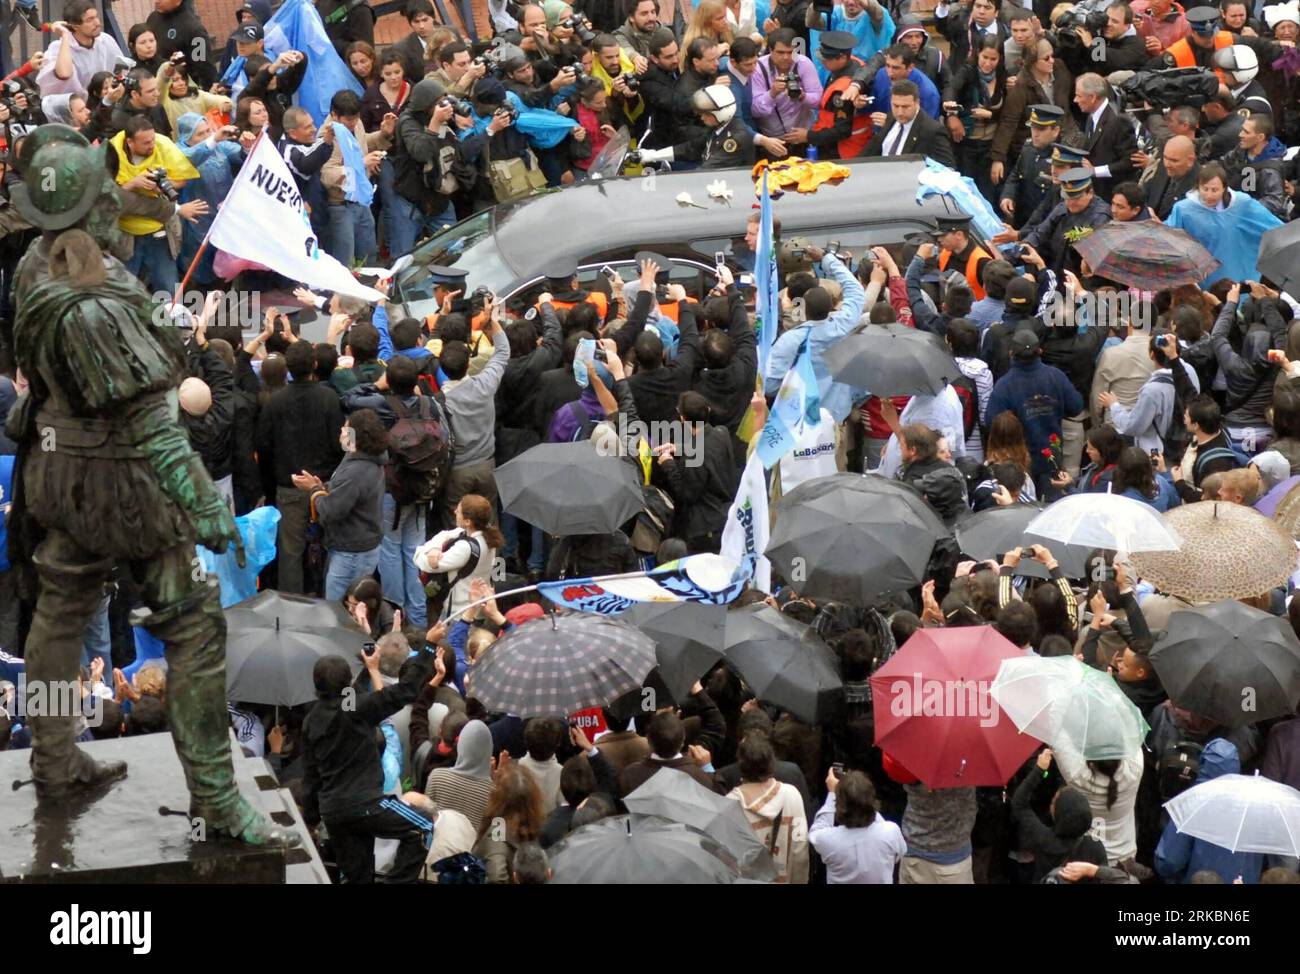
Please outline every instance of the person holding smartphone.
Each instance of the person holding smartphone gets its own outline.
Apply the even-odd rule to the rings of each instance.
[[[1144,454],[1154,451],[1162,453],[1182,452],[1166,450],[1166,437],[1177,439],[1182,430],[1177,404],[1188,400],[1200,392],[1199,378],[1194,370],[1180,361],[1177,339],[1172,332],[1151,337],[1148,341],[1148,353],[1155,369],[1139,391],[1136,402],[1130,407],[1124,406],[1113,392],[1102,392],[1098,400],[1107,411],[1110,424],[1122,435],[1132,437],[1136,445]],[[1180,440],[1182,449],[1186,446],[1185,436]]]

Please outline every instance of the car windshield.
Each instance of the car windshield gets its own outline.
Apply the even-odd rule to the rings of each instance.
[[[419,313],[409,306],[432,302],[434,287],[426,270],[431,265],[462,267],[467,270],[466,289],[471,290],[483,285],[499,293],[512,283],[516,274],[505,261],[497,245],[493,231],[493,213],[489,210],[475,215],[437,234],[415,249],[412,254],[413,264],[399,277],[399,287],[402,299],[412,314]]]

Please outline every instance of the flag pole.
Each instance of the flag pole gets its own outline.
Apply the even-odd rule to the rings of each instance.
[[[221,208],[225,201],[235,189],[240,179],[244,177],[245,170],[241,167],[240,173],[228,191],[227,195],[217,207],[217,212],[208,228],[194,257],[191,261],[184,276],[178,286],[176,300],[178,302],[199,262],[202,258],[209,244],[209,239],[219,217]],[[258,145],[265,136],[268,130],[265,126],[259,133],[253,144],[247,149],[247,158],[251,158]]]

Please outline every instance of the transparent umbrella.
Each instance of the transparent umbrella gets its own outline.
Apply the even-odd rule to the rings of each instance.
[[[1113,494],[1082,493],[1068,496],[1052,504],[1026,526],[1024,532],[1073,545],[1130,552],[1175,550],[1181,547],[1181,537],[1166,524],[1152,507],[1139,501]]]
[[[1021,731],[1045,742],[1054,748],[1071,751],[1089,760],[1124,759],[1141,745],[1150,729],[1139,710],[1121,691],[1112,677],[1070,656],[1049,658],[1027,656],[1003,660],[990,690],[993,697]]]
[[[1300,792],[1291,786],[1256,775],[1226,774],[1189,788],[1164,805],[1177,830],[1233,852],[1246,852],[1300,857]]]

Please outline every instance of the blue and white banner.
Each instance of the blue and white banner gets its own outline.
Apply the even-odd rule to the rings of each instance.
[[[579,611],[616,616],[640,603],[693,602],[718,605],[729,604],[743,591],[749,579],[748,575],[732,561],[719,555],[697,554],[668,563],[649,572],[624,575],[561,580],[539,583],[537,592],[555,604]]]
[[[762,553],[767,546],[769,533],[768,489],[763,464],[756,451],[748,459],[721,538],[721,554],[730,561],[741,565],[742,569],[752,580],[755,587],[767,591],[771,591],[770,563]]]
[[[758,336],[759,376],[766,375],[768,356],[777,337],[780,313],[779,290],[779,274],[773,228],[773,216],[766,169],[762,176],[760,200],[760,221],[755,250],[755,267],[756,307],[758,322]]]
[[[358,142],[353,132],[341,123],[336,122],[332,125],[345,167],[342,189],[347,200],[368,207],[372,204],[374,197],[374,187],[365,166],[365,150]]]
[[[764,468],[769,469],[796,446],[809,425],[816,425],[820,420],[820,397],[818,381],[812,364],[809,337],[805,335],[792,368],[786,374],[761,432],[755,454],[760,458]]]

